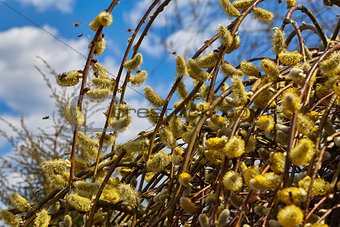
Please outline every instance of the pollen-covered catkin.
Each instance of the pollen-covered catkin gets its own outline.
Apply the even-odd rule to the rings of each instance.
[[[154,125],[156,125],[158,121],[159,117],[158,113],[153,109],[150,106],[147,110],[147,118],[150,123]]]
[[[242,186],[243,185],[243,181],[241,176],[240,174],[235,172],[231,170],[227,172],[223,178],[223,181],[224,187],[226,190],[235,191],[239,190]]]
[[[78,139],[79,143],[85,146],[90,147],[97,147],[99,146],[99,142],[90,138],[83,133],[79,131],[78,134]]]
[[[220,25],[218,29],[218,35],[220,39],[220,40],[224,46],[228,49],[230,47],[231,47],[233,41],[233,37],[229,31],[228,28],[222,25]]]
[[[246,60],[243,60],[240,65],[240,68],[243,73],[249,76],[258,76],[259,74],[260,69],[254,64]]]
[[[5,224],[11,227],[18,227],[20,225],[21,219],[21,218],[15,215],[11,212],[4,209],[0,209],[0,220],[3,220]]]
[[[211,52],[207,54],[208,55],[203,56],[196,60],[196,63],[202,68],[211,68],[215,66],[218,60],[218,54],[214,52]]]
[[[245,151],[245,144],[244,140],[237,136],[233,136],[233,137],[229,139],[229,140],[223,148],[222,151],[223,155],[224,154],[229,158],[233,158],[240,157]]]
[[[238,9],[239,10],[243,10],[247,9],[249,5],[254,1],[252,0],[237,0],[232,3],[234,7]]]
[[[299,226],[303,219],[303,214],[302,210],[298,207],[294,205],[289,205],[285,207],[280,209],[277,215],[278,220],[281,226],[286,227],[294,227]]]
[[[140,67],[143,61],[143,57],[141,53],[139,53],[135,55],[131,60],[127,61],[123,64],[124,68],[126,68],[126,69],[135,71],[136,70]]]
[[[283,189],[278,192],[278,198],[283,202],[288,205],[293,204],[299,204],[305,201],[307,197],[307,193],[303,188],[293,187],[288,187]]]
[[[72,125],[76,125],[81,126],[84,124],[85,120],[85,119],[82,113],[77,105],[73,104],[69,104],[66,106],[65,113],[65,117],[68,122]]]
[[[88,96],[90,100],[90,101],[100,103],[98,102],[102,102],[107,99],[109,94],[111,93],[110,90],[106,89],[94,89],[96,90],[91,90],[85,93],[87,97]]]
[[[310,161],[313,157],[315,152],[314,147],[314,142],[307,138],[302,138],[304,139],[301,139],[296,147],[292,149],[290,153],[289,154],[290,159],[291,157],[292,163],[296,166],[303,166],[309,163]]]
[[[155,173],[162,171],[170,162],[170,156],[162,150],[160,150],[160,151],[153,155],[147,162],[147,169],[148,171],[157,172]]]
[[[76,181],[74,184],[74,189],[75,193],[81,196],[87,197],[91,197],[96,194],[98,190],[100,185],[97,183],[90,183],[83,181]]]
[[[239,12],[233,5],[229,0],[218,0],[220,6],[227,16],[231,18],[240,16],[240,13]]]
[[[134,191],[131,187],[131,186],[127,184],[121,183],[120,185],[119,183],[118,189],[124,202],[129,206],[134,207],[137,205],[138,205],[139,197],[139,196],[138,192]]]
[[[296,1],[297,0],[286,0],[287,8],[293,7],[295,5]]]
[[[96,43],[95,41],[94,51],[94,55],[98,56],[102,54],[106,48],[107,41],[101,36],[100,36],[97,41]]]
[[[301,103],[301,101],[295,89],[287,89],[283,94],[282,99],[282,103],[281,103],[283,111],[287,116],[288,117],[292,117],[292,114],[300,109]]]
[[[297,123],[297,131],[302,134],[306,136],[309,136],[313,134],[317,129],[317,128],[314,121],[309,118],[309,117],[304,115],[300,113],[298,114]]]
[[[151,104],[156,107],[162,107],[165,103],[165,102],[162,97],[157,94],[150,86],[146,86],[144,89],[144,92],[145,96],[150,103]]]
[[[51,219],[51,217],[52,216],[48,215],[48,211],[46,209],[42,209],[41,211],[36,214],[36,217],[34,221],[34,226],[37,227],[48,227]]]
[[[97,19],[99,23],[105,27],[107,27],[111,25],[113,20],[113,19],[112,15],[107,11],[105,10],[101,12],[97,17],[98,17]]]
[[[278,54],[278,55],[280,62],[284,64],[284,65],[291,66],[296,64],[300,62],[302,58],[302,55],[297,51],[290,52],[286,50],[283,51]]]
[[[205,144],[208,148],[213,149],[222,149],[225,145],[227,141],[227,138],[224,136],[220,138],[216,137],[213,137],[206,140]]]
[[[104,79],[109,79],[109,73],[107,69],[101,64],[97,62],[91,62],[91,67],[93,71],[95,76],[97,77],[106,78]]]
[[[319,64],[319,68],[324,72],[330,74],[335,74],[339,72],[340,70],[340,51],[335,51],[327,58]]]
[[[271,60],[266,58],[261,61],[261,67],[264,72],[269,76],[273,78],[277,78],[279,75],[279,69],[277,65]]]
[[[159,135],[161,140],[164,145],[170,149],[175,149],[173,148],[177,147],[177,143],[176,139],[171,130],[166,126],[164,126],[159,129]]]
[[[134,85],[139,86],[146,80],[147,76],[147,72],[144,70],[135,75],[131,76],[130,75],[129,81]]]
[[[265,22],[269,22],[273,20],[274,16],[274,14],[273,13],[269,11],[258,7],[254,7],[253,10],[253,11],[255,18],[259,20],[260,21]]]
[[[189,71],[189,73],[188,71],[190,77],[200,82],[204,82],[208,79],[209,75],[209,73],[201,69],[201,67],[197,64],[195,60],[191,59],[189,59],[188,63]]]
[[[31,207],[27,200],[25,198],[18,194],[11,194],[9,197],[9,199],[11,203],[14,207],[18,209],[19,212],[24,212],[28,211]]]
[[[271,131],[274,127],[275,121],[274,123],[274,118],[270,115],[262,115],[256,122],[257,127],[262,130],[269,131]]]
[[[221,67],[221,70],[225,77],[234,76],[242,76],[243,74],[243,72],[237,69],[230,64],[228,63],[223,63]]]
[[[179,183],[185,187],[189,187],[189,184],[192,179],[191,175],[188,173],[181,173],[179,176]]]
[[[331,184],[323,179],[321,178],[316,178],[313,183],[311,196],[321,196],[327,194],[332,188]],[[298,182],[298,186],[308,192],[311,181],[311,177],[309,176],[305,176],[303,179]]]
[[[280,176],[272,172],[268,172],[270,173],[260,174],[262,175],[257,175],[252,179],[250,180],[250,184],[255,188],[261,190],[273,190],[278,186],[281,181],[281,180]]]
[[[270,166],[271,170],[277,174],[283,173],[284,172],[285,162],[285,155],[281,152],[277,152],[273,154],[270,159]]]
[[[68,72],[62,73],[57,75],[56,81],[60,86],[67,87],[76,85],[79,81],[79,78],[82,78],[83,74],[79,71],[77,70],[73,70]]]
[[[130,125],[132,121],[132,117],[130,115],[126,115],[118,119],[114,117],[109,119],[109,124],[115,131],[122,132],[126,130]]]
[[[182,55],[178,55],[176,58],[176,68],[177,76],[182,78],[183,77],[188,74],[187,67],[185,60]]]
[[[67,194],[67,199],[66,199],[69,205],[70,205],[74,208],[79,211],[86,212],[90,211],[91,207],[92,207],[92,203],[90,199],[80,196],[76,194],[69,194],[68,196]]]
[[[287,48],[285,37],[285,33],[279,28],[275,27],[273,29],[274,33],[272,38],[272,42],[273,52],[277,55]]]
[[[104,89],[108,90],[112,92],[113,91],[115,86],[115,82],[113,80],[106,78],[99,77],[97,78],[98,77],[93,77],[91,80],[94,86],[99,89]]]
[[[244,105],[247,101],[248,97],[244,86],[241,78],[237,76],[233,76],[231,79],[232,83],[233,83],[232,88],[231,99],[232,97],[232,104],[234,104],[236,106]]]
[[[177,88],[176,88],[179,99],[180,97],[183,101],[188,95],[188,92],[185,85],[183,81],[181,80],[178,84]]]
[[[191,214],[195,213],[196,209],[196,207],[194,203],[189,200],[189,199],[185,197],[181,197],[180,200],[180,207],[186,212]]]

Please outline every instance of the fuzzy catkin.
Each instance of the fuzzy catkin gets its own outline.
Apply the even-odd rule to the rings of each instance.
[[[34,221],[34,226],[37,227],[48,227],[51,219],[51,217],[52,216],[48,215],[48,211],[46,209],[42,209],[41,211],[36,214],[36,217]]]
[[[297,51],[290,52],[286,50],[284,50],[278,54],[278,56],[280,60],[284,65],[291,66],[296,64],[300,62],[302,58],[302,55]]]
[[[233,40],[233,37],[229,31],[228,28],[222,25],[220,25],[218,29],[218,35],[220,39],[220,40],[224,46],[228,49],[232,44]]]
[[[141,65],[143,61],[143,57],[141,53],[139,53],[135,55],[131,60],[127,61],[123,64],[124,68],[125,68],[129,70],[134,70],[138,69]]]
[[[183,81],[181,80],[178,84],[177,88],[176,88],[179,99],[180,97],[183,101],[188,95],[188,92],[185,85]]]
[[[94,50],[93,54],[97,56],[101,55],[104,51],[106,48],[107,41],[101,36],[100,36],[97,41],[98,42],[95,42]]]
[[[130,79],[130,82],[134,85],[139,86],[146,80],[147,76],[147,72],[144,70],[142,71],[137,74],[133,76],[130,76],[129,81]]]
[[[186,210],[186,212],[191,214],[195,213],[196,209],[196,208],[195,204],[191,202],[188,198],[182,197],[180,199],[180,207],[184,209],[185,212]]]
[[[277,78],[279,75],[279,69],[277,65],[271,60],[266,58],[261,61],[261,67],[264,72],[269,76],[275,78]]]
[[[107,69],[101,64],[97,62],[91,62],[91,68],[93,71],[96,77],[100,77],[102,78],[109,79],[109,73]]]
[[[237,69],[230,64],[226,63],[223,63],[221,66],[221,70],[225,77],[234,76],[242,76],[243,74],[243,72]]]
[[[304,139],[301,139],[296,147],[292,149],[290,153],[289,154],[290,159],[291,157],[292,163],[296,166],[303,166],[309,163],[310,161],[313,157],[315,152],[314,147],[314,142],[307,138],[302,138]]]
[[[97,19],[100,24],[105,27],[107,27],[111,25],[113,20],[112,14],[111,14],[107,11],[105,10],[101,12],[97,17],[98,17]]]
[[[293,187],[288,187],[283,189],[278,192],[278,198],[283,202],[288,205],[293,204],[299,204],[305,201],[307,197],[307,193],[303,188]]]
[[[275,27],[273,29],[274,33],[272,38],[272,42],[273,52],[277,55],[281,52],[287,48],[285,37],[285,33],[279,28]]]
[[[177,142],[175,137],[172,132],[169,128],[170,127],[164,126],[159,129],[159,135],[161,140],[164,145],[170,149],[175,149],[173,148],[177,147]]]
[[[273,13],[269,11],[258,7],[254,7],[253,10],[253,11],[255,18],[259,20],[260,21],[265,22],[269,22],[273,20],[274,16],[274,14]]]
[[[218,0],[220,6],[227,16],[231,18],[240,16],[240,13],[239,12],[233,5],[229,0]]]
[[[58,84],[59,85],[63,87],[67,87],[76,85],[79,81],[79,78],[82,78],[82,73],[77,70],[73,70],[68,72],[62,73],[57,75],[56,81]]]
[[[252,0],[237,0],[232,3],[234,7],[238,9],[239,10],[243,10],[247,9],[249,5],[254,1]]]
[[[260,69],[254,64],[246,60],[243,60],[240,65],[240,68],[243,73],[249,76],[258,76],[259,74]]]
[[[303,218],[303,214],[302,210],[298,207],[294,205],[289,205],[285,207],[280,209],[277,215],[278,220],[281,226],[282,225],[284,227],[293,227],[297,226],[302,222]]]
[[[218,54],[214,52],[211,52],[207,54],[208,55],[203,56],[196,60],[196,63],[202,68],[211,68],[215,66],[218,60]]]
[[[240,174],[235,172],[231,170],[227,172],[223,178],[223,181],[224,187],[226,190],[235,191],[239,190],[242,186],[243,185],[243,181],[241,176]]]
[[[334,51],[329,57],[322,61],[319,65],[319,67],[323,72],[331,74],[335,74],[340,71],[340,51]]]
[[[200,82],[204,82],[208,79],[209,75],[209,73],[201,69],[199,65],[193,59],[189,59],[188,63],[189,71],[189,76],[194,79]]]
[[[245,145],[244,140],[237,136],[233,136],[233,137],[229,139],[229,140],[223,148],[222,151],[223,155],[224,154],[229,158],[236,158],[241,156],[245,151]]]
[[[184,56],[178,55],[176,58],[176,70],[178,77],[182,77],[181,78],[188,74],[187,67],[186,63],[183,57]]]
[[[144,92],[145,96],[150,103],[151,104],[156,107],[162,107],[165,103],[165,102],[162,97],[157,94],[150,86],[146,86],[144,89]]]
[[[132,207],[135,207],[138,203],[139,199],[139,195],[138,192],[134,191],[131,187],[130,185],[122,183],[123,184],[119,184],[118,189],[124,202],[128,205]]]
[[[20,225],[21,219],[21,218],[15,215],[9,211],[2,209],[0,209],[0,220],[3,220],[5,224],[11,227],[18,227]]]
[[[19,212],[24,212],[28,211],[31,207],[27,200],[25,198],[18,194],[11,194],[9,197],[9,199],[11,203],[14,207],[18,209]]]
[[[147,162],[147,170],[153,172],[157,173],[158,172],[162,171],[170,162],[170,156],[167,154],[162,150],[152,156]]]

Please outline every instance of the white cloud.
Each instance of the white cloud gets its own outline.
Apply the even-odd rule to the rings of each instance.
[[[75,0],[16,0],[18,1],[24,5],[31,5],[37,8],[38,11],[45,11],[51,9],[56,9],[62,11],[60,12],[68,13],[72,12],[73,7]]]
[[[14,28],[0,33],[0,69],[2,73],[0,87],[0,97],[7,106],[20,113],[25,111],[25,114],[38,113],[43,114],[52,109],[54,104],[48,96],[49,92],[40,74],[33,66],[37,65],[41,66],[41,61],[35,57],[40,56],[46,60],[57,72],[62,72],[74,69],[81,69],[85,61],[83,56],[63,44],[39,28],[31,27],[23,27],[19,28]],[[87,49],[87,42],[84,38],[79,40],[64,40],[68,45],[82,53],[86,53]],[[56,36],[57,32],[53,28],[45,27],[50,33]],[[55,80],[51,75],[51,81]]]

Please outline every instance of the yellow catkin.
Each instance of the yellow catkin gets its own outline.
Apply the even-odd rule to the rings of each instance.
[[[85,119],[82,113],[77,105],[73,104],[69,105],[67,105],[65,111],[65,117],[68,122],[72,125],[76,125],[81,126],[84,124],[85,120]]]
[[[240,114],[242,109],[243,109],[243,106],[240,106],[236,108],[235,109],[232,113],[231,112],[229,116],[232,121],[236,121]],[[240,119],[241,122],[243,122],[249,119],[250,115],[250,110],[247,108],[242,115]]]
[[[227,139],[224,135],[222,138],[215,137],[207,139],[205,143],[206,146],[211,149],[222,149],[225,145],[227,141]]]
[[[93,71],[95,76],[97,77],[106,78],[104,79],[109,79],[109,73],[107,69],[101,64],[97,62],[91,62],[91,67]]]
[[[250,76],[258,76],[259,74],[259,69],[260,71],[259,67],[258,67],[254,64],[246,60],[243,60],[240,65],[240,68],[243,73]]]
[[[229,0],[218,0],[220,6],[223,11],[224,11],[227,16],[231,18],[240,16],[240,15],[239,11],[235,8]]]
[[[261,190],[273,190],[278,186],[281,181],[281,180],[280,176],[272,172],[268,172],[270,173],[267,173],[255,176],[254,178],[250,180],[250,184],[255,188]]]
[[[115,86],[115,82],[113,80],[105,78],[99,77],[100,78],[93,77],[92,80],[91,80],[94,85],[95,86],[99,89],[106,89],[110,91],[113,91]]]
[[[110,178],[109,182],[104,188],[100,198],[103,199],[104,199],[114,204],[119,202],[121,198],[120,195],[119,191],[117,187],[118,185],[114,180],[110,180],[113,178]]]
[[[191,214],[195,213],[196,209],[196,207],[194,203],[189,200],[189,199],[185,197],[181,197],[180,200],[180,207],[186,212]]]
[[[272,39],[272,44],[273,52],[277,55],[287,48],[285,37],[285,33],[279,28],[275,27],[273,29],[274,33]]]
[[[175,149],[173,148],[177,147],[177,142],[175,137],[172,132],[169,128],[170,127],[164,126],[159,129],[159,135],[161,140],[164,145],[170,149]]]
[[[239,47],[241,44],[241,40],[239,36],[237,35],[236,34],[233,38],[233,40],[231,44],[232,45],[226,48],[226,53],[228,54],[239,48]]]
[[[184,186],[187,187],[189,187],[189,184],[192,179],[191,175],[188,173],[181,173],[179,176],[179,183]]]
[[[134,191],[131,187],[130,185],[121,183],[118,187],[120,193],[123,200],[128,206],[135,207],[138,203],[139,199],[139,195],[138,192]]]
[[[302,138],[304,139],[301,139],[296,147],[292,149],[290,153],[289,152],[289,156],[295,166],[303,166],[309,163],[310,161],[313,157],[315,153],[314,144],[311,140],[307,138]]]
[[[127,61],[123,64],[124,68],[128,69],[129,70],[137,70],[141,65],[143,61],[143,57],[141,53],[139,53],[135,55],[131,60]]]
[[[144,70],[135,75],[131,76],[130,77],[129,79],[132,84],[138,86],[139,86],[146,80],[147,76],[147,72]]]
[[[245,151],[245,144],[244,140],[237,136],[233,136],[233,137],[229,139],[229,140],[223,148],[222,151],[223,155],[224,154],[229,158],[233,158],[240,157]]]
[[[101,25],[98,20],[98,17],[96,17],[90,22],[89,27],[91,30],[96,31],[98,30],[100,25]]]
[[[181,149],[183,148],[176,147],[173,151],[171,158],[171,162],[175,165],[180,165],[180,164],[182,160],[182,154],[185,152]]]
[[[208,149],[210,150],[205,150],[204,152],[205,156],[208,160],[210,162],[209,165],[221,164],[223,160],[224,156],[223,153],[222,153],[218,150]]]
[[[269,11],[258,7],[254,7],[253,10],[253,11],[255,18],[259,20],[260,21],[265,22],[269,22],[273,20],[274,16],[274,14],[273,13]]]
[[[6,210],[2,209],[0,209],[0,220],[3,220],[5,224],[11,227],[19,227],[21,222],[21,218]]]
[[[83,133],[79,131],[78,134],[78,139],[79,143],[85,146],[90,147],[97,147],[99,146],[99,142],[90,138]]]
[[[218,60],[218,54],[214,52],[211,52],[207,54],[208,55],[203,56],[196,60],[196,63],[202,68],[211,68],[215,66]]]
[[[193,59],[189,59],[188,63],[189,71],[189,76],[194,79],[200,82],[204,82],[208,79],[209,75],[209,73],[201,69],[199,66]]]
[[[296,64],[300,62],[302,58],[302,55],[297,51],[290,52],[286,50],[283,51],[278,54],[278,55],[280,62],[284,64],[284,65],[291,66]]]
[[[88,96],[90,100],[90,101],[95,102],[102,102],[109,98],[108,95],[111,93],[110,90],[106,89],[94,89],[96,90],[91,90],[85,93],[87,97]]]
[[[251,135],[248,140],[245,146],[245,152],[247,153],[251,153],[255,151],[256,149],[257,140],[255,135]]]
[[[241,78],[239,77],[235,77],[235,76],[231,78],[232,84],[233,82],[232,89],[231,97],[232,99],[232,103],[237,106],[243,105],[246,104],[248,97],[244,86]]]
[[[236,194],[237,193],[231,192],[230,195],[230,203],[237,209],[241,209],[242,205],[244,201],[244,197],[241,196]]]
[[[109,124],[115,131],[120,132],[124,132],[130,125],[132,121],[132,118],[129,114],[118,119],[116,118],[110,118],[109,120]]]
[[[233,41],[233,37],[229,31],[228,28],[222,25],[220,25],[218,29],[218,35],[222,44],[228,49],[230,47],[231,47]]]
[[[332,188],[331,184],[323,179],[321,178],[316,178],[313,183],[311,196],[321,196],[327,194]],[[305,176],[303,179],[298,182],[298,186],[306,191],[308,191],[311,181],[311,180],[310,176]]]
[[[103,143],[107,146],[111,146],[114,142],[114,136],[111,134],[106,133],[103,139]],[[95,136],[97,140],[101,140],[100,139],[102,136],[102,132],[96,132]]]
[[[107,11],[105,10],[101,12],[97,17],[98,17],[97,19],[99,23],[103,26],[107,27],[111,25],[113,21],[112,15]]]
[[[238,0],[236,1],[235,1],[232,3],[234,7],[238,9],[239,10],[243,10],[247,9],[249,5],[254,1],[252,0]]]
[[[79,81],[79,78],[82,78],[82,73],[77,70],[73,70],[68,72],[62,73],[57,75],[56,80],[56,81],[60,86],[67,87],[76,85]]]
[[[211,130],[213,131],[217,131],[222,128],[227,121],[228,120],[224,117],[216,115],[212,115],[210,119],[210,121],[208,121],[208,125]]]
[[[147,110],[147,116],[148,120],[151,124],[156,125],[158,121],[159,117],[158,113],[153,109],[150,106]]]
[[[153,155],[147,162],[147,170],[153,172],[159,172],[163,170],[170,162],[170,156],[162,150],[160,150],[160,151]]]
[[[221,70],[225,77],[234,76],[242,76],[243,74],[243,72],[239,70],[238,70],[234,67],[231,65],[227,63],[223,63],[221,67]]]
[[[271,166],[270,164],[270,166],[271,170],[277,174],[283,173],[284,172],[285,164],[285,156],[284,154],[280,152],[276,152],[275,155],[274,153],[270,159]]]
[[[74,194],[69,194],[67,197],[67,201],[69,205],[70,205],[74,208],[79,211],[86,212],[90,211],[91,207],[92,207],[92,203],[90,199]]]
[[[179,99],[180,98],[184,100],[188,95],[188,92],[185,85],[183,81],[181,80],[178,84],[177,88],[176,88]]]
[[[101,36],[100,36],[95,44],[94,51],[94,55],[98,56],[102,54],[106,48],[107,41]]]
[[[224,189],[232,191],[237,191],[242,187],[243,183],[243,182],[242,178],[240,174],[235,172],[231,170],[227,172],[223,178]]]
[[[145,96],[150,103],[151,104],[156,107],[162,107],[165,103],[165,102],[162,97],[157,94],[150,86],[146,86],[144,89],[144,92]]]
[[[81,196],[87,197],[91,197],[96,194],[98,190],[100,185],[97,183],[90,183],[83,181],[78,181],[74,183],[74,189],[75,193]]]
[[[28,211],[31,207],[27,200],[25,198],[18,194],[11,194],[9,197],[9,199],[11,203],[14,207],[18,209],[19,212],[24,212]]]
[[[274,118],[270,115],[262,115],[256,122],[257,127],[262,130],[269,131],[271,131],[274,127],[275,121],[274,123]]]
[[[184,56],[178,55],[176,58],[176,68],[177,76],[182,78],[183,77],[188,74],[187,67],[185,60],[183,57]]]
[[[282,108],[287,117],[292,117],[292,116],[294,112],[299,110],[301,105],[301,101],[296,90],[294,89],[288,89],[283,93],[282,98],[282,104],[281,102]]]
[[[340,51],[334,51],[329,57],[324,60],[319,64],[319,68],[324,72],[330,74],[335,74],[339,72],[340,70]]]
[[[305,79],[306,75],[307,74],[304,74],[303,70],[297,67],[293,67],[290,71],[289,76],[290,74],[290,76],[294,82],[300,85],[302,85]]]
[[[299,204],[305,201],[307,196],[307,192],[302,188],[294,187],[288,187],[283,189],[278,192],[278,198],[283,202],[288,205],[291,204]]]
[[[298,207],[294,205],[289,205],[285,207],[280,209],[277,215],[277,218],[281,226],[286,227],[295,227],[299,225],[303,220],[303,214],[302,210]]]
[[[317,127],[315,125],[314,121],[312,121],[309,117],[304,115],[300,113],[298,115],[297,124],[297,128],[298,132],[306,136],[309,136],[313,134],[317,129]]]
[[[294,6],[296,2],[296,0],[286,0],[287,7],[289,8]]]
[[[268,59],[263,59],[261,62],[261,67],[264,72],[269,76],[275,78],[277,78],[279,75],[279,69],[278,67],[272,60]]]
[[[51,219],[51,217],[52,216],[48,215],[48,211],[46,209],[42,209],[41,211],[36,214],[36,217],[34,221],[34,226],[37,227],[48,227]]]
[[[175,115],[175,116],[172,117],[169,122],[169,127],[175,137],[178,138],[182,136],[182,135],[186,130],[186,125],[182,122],[181,117]]]

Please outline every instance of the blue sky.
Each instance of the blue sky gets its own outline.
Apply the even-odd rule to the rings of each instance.
[[[2,18],[0,25],[0,74],[1,78],[0,89],[0,116],[18,126],[21,114],[24,114],[27,125],[34,132],[39,127],[48,127],[51,122],[42,120],[42,116],[51,115],[55,110],[52,100],[49,96],[49,92],[42,78],[33,66],[37,66],[48,75],[48,71],[36,56],[42,56],[58,72],[63,72],[75,69],[82,69],[86,60],[83,55],[87,55],[87,46],[94,33],[87,27],[91,20],[99,13],[108,7],[111,1],[75,0],[0,0],[0,14]],[[170,4],[156,21],[144,41],[140,51],[144,56],[144,63],[142,69],[148,70],[149,76],[145,84],[139,88],[129,89],[126,98],[131,107],[137,108],[150,106],[142,95],[144,85],[151,85],[163,98],[167,95],[175,75],[174,60],[175,56],[170,53],[174,51],[188,58],[202,45],[204,41],[214,35],[219,24],[228,25],[230,21],[219,8],[216,0],[181,0],[174,4]],[[105,38],[108,42],[107,50],[97,59],[103,63],[115,76],[127,45],[127,40],[131,35],[126,29],[135,27],[151,0],[121,0],[119,5],[113,11],[113,24],[104,30]],[[247,16],[245,25],[241,25],[240,34],[244,47],[254,38],[264,37],[255,47],[266,55],[272,57],[270,49],[271,45],[266,38],[269,34],[261,32],[268,26],[255,20],[251,16]],[[128,139],[150,126],[144,119],[134,119],[134,127],[129,128],[123,136]],[[5,154],[10,151],[10,147],[4,139],[0,137],[0,154]],[[241,51],[235,54],[245,59],[256,56],[258,52],[245,53]],[[278,4],[260,6],[268,9],[277,10]],[[197,11],[191,8],[190,2],[200,6]],[[336,12],[336,9],[323,14],[324,18]],[[185,81],[189,89],[193,85],[189,79]],[[0,123],[1,129],[11,131],[4,124]],[[176,15],[177,11],[184,21],[178,21]],[[226,56],[227,60],[232,62],[237,58]],[[287,11],[279,11],[279,17]],[[73,23],[79,23],[81,27],[75,27]],[[97,124],[103,126],[103,118]],[[297,2],[304,3],[310,3],[305,0]],[[210,50],[216,49],[217,43]],[[84,34],[79,39],[78,34]],[[196,18],[193,14],[201,16]],[[280,26],[280,23],[274,25]]]

